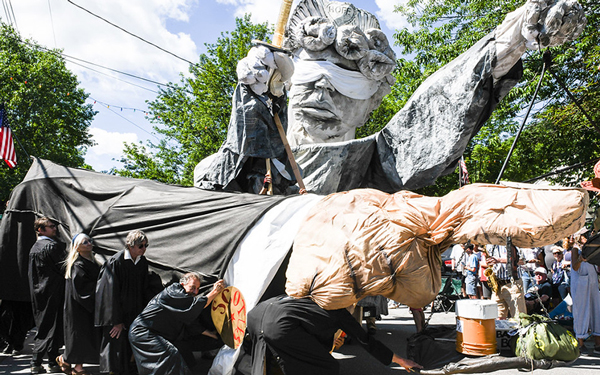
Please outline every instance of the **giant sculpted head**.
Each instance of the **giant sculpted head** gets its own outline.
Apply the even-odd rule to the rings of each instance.
[[[391,74],[395,64],[395,55],[382,31],[376,18],[368,12],[358,9],[349,3],[323,0],[302,0],[295,9],[290,19],[286,33],[285,48],[293,52],[295,69],[289,94],[288,139],[292,145],[312,143],[334,142],[354,139],[356,128],[364,125],[371,111],[378,107],[383,97],[389,93],[394,80]]]

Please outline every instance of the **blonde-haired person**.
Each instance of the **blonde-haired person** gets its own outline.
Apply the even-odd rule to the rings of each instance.
[[[85,234],[79,233],[72,238],[70,251],[65,262],[65,277],[66,281],[65,292],[65,308],[63,317],[64,321],[65,353],[57,358],[57,362],[65,373],[69,373],[73,375],[85,375],[89,374],[83,367],[83,363],[97,364],[99,359],[100,330],[94,326],[95,293],[97,280],[100,270],[100,266],[93,254],[93,240]],[[72,368],[69,364],[74,364]]]

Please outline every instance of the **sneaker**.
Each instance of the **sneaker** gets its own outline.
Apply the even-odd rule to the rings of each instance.
[[[31,374],[42,374],[47,372],[43,366],[39,365],[35,365],[31,367]]]
[[[597,355],[600,355],[600,346],[594,346],[594,348],[593,353]]]
[[[579,347],[580,355],[581,356],[587,356],[589,353],[589,351],[585,345]]]
[[[14,349],[12,345],[10,345],[10,344],[6,346],[2,352],[4,354],[10,354],[8,355],[12,354],[13,349]]]

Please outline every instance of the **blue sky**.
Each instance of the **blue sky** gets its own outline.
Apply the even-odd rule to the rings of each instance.
[[[187,74],[187,63],[155,48],[111,26],[65,0],[11,0],[18,30],[25,38],[30,38],[47,47],[64,49],[64,54],[162,83],[178,82],[180,73]],[[105,0],[100,1],[70,0],[75,3],[119,26],[188,60],[196,62],[199,54],[205,51],[204,43],[214,43],[221,32],[234,30],[235,18],[250,13],[254,22],[276,22],[280,4],[277,0]],[[113,159],[120,159],[123,142],[158,141],[151,125],[142,112],[147,109],[146,101],[155,99],[156,85],[130,78],[94,67],[99,73],[72,63],[67,63],[68,68],[76,74],[82,88],[91,95],[89,102],[98,113],[92,123],[90,130],[97,145],[88,150],[86,162],[99,172],[120,164]],[[404,26],[406,22],[392,10],[406,0],[354,0],[353,4],[376,15],[390,40],[395,30]],[[0,10],[0,17],[6,22],[5,14]]]

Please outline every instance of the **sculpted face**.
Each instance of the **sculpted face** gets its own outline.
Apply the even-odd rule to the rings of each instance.
[[[370,111],[374,104],[373,98],[364,100],[351,98],[340,93],[326,77],[322,77],[313,82],[292,85],[289,95],[289,116],[291,136],[303,141],[295,143],[314,143],[342,141],[355,138],[355,128],[362,126],[367,121]]]
[[[395,65],[395,55],[385,35],[379,28],[379,23],[373,15],[355,7],[351,3],[319,0],[302,0],[298,5],[288,24],[289,34],[284,46],[294,54],[294,73],[291,79],[292,87],[289,92],[288,139],[292,146],[303,144],[340,142],[354,139],[356,129],[366,123],[370,114],[381,102],[382,98],[390,92],[394,80],[391,73]]]

